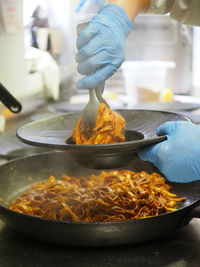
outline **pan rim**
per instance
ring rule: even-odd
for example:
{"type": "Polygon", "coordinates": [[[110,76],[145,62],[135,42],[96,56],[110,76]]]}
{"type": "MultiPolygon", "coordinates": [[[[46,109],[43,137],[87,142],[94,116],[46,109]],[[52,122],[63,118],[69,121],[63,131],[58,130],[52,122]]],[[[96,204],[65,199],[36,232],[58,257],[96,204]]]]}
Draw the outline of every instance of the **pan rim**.
{"type": "MultiPolygon", "coordinates": [[[[108,225],[113,225],[128,223],[137,223],[138,221],[155,220],[153,219],[163,217],[167,215],[172,215],[176,213],[192,206],[196,207],[200,205],[200,195],[199,198],[185,206],[178,208],[174,211],[171,211],[167,212],[154,216],[138,219],[122,221],[117,221],[111,222],[113,221],[107,222],[82,222],[68,221],[52,219],[47,218],[43,218],[14,211],[0,204],[0,209],[4,210],[4,212],[7,212],[12,213],[18,216],[24,216],[29,219],[32,218],[41,222],[46,221],[50,223],[68,224],[83,225],[99,225],[103,226],[108,225]]],[[[51,154],[58,153],[65,153],[67,152],[59,151],[49,151],[47,152],[41,152],[37,154],[33,154],[28,156],[23,156],[16,159],[9,160],[9,161],[1,165],[2,167],[8,165],[15,163],[21,160],[25,160],[28,158],[33,158],[38,156],[51,154]]],[[[188,184],[194,183],[196,181],[191,182],[187,183],[188,184]]],[[[0,221],[1,219],[1,213],[0,215],[0,221]]],[[[184,184],[182,183],[181,183],[179,184],[184,184]]]]}
{"type": "MultiPolygon", "coordinates": [[[[30,122],[18,128],[16,134],[19,139],[24,143],[35,146],[42,147],[47,147],[51,146],[52,148],[66,150],[75,152],[78,151],[98,151],[99,149],[103,149],[101,150],[106,153],[107,150],[114,149],[121,149],[123,146],[123,149],[133,149],[132,146],[137,145],[144,144],[144,145],[166,140],[166,136],[156,136],[152,138],[147,138],[144,134],[144,139],[140,140],[117,143],[109,144],[86,145],[67,144],[67,143],[60,144],[44,143],[40,143],[39,144],[37,140],[23,138],[20,133],[25,127],[33,125],[39,122],[45,122],[45,121],[57,118],[61,118],[72,115],[77,115],[81,116],[81,113],[66,113],[68,114],[64,114],[56,115],[36,121],[30,122]]],[[[118,109],[117,112],[133,111],[138,112],[149,112],[162,113],[182,116],[182,118],[186,121],[192,121],[190,118],[184,115],[174,112],[167,111],[161,110],[139,109],[118,109]]],[[[71,136],[66,136],[65,141],[69,137],[71,136]]],[[[66,131],[66,135],[67,135],[67,129],[66,131]]]]}
{"type": "MultiPolygon", "coordinates": [[[[74,152],[79,151],[84,152],[88,151],[90,152],[94,151],[97,153],[102,154],[102,151],[107,154],[112,154],[117,152],[116,150],[117,149],[121,148],[130,150],[130,152],[134,152],[134,147],[133,149],[132,145],[138,145],[142,144],[146,145],[155,143],[163,141],[164,141],[168,138],[165,136],[159,136],[152,138],[145,139],[136,141],[131,141],[118,143],[108,144],[85,145],[68,144],[64,145],[55,144],[43,143],[35,143],[32,141],[26,140],[21,137],[17,130],[17,136],[23,143],[34,146],[39,147],[49,148],[49,144],[50,145],[52,149],[61,149],[61,151],[72,151],[74,152]],[[110,149],[115,149],[115,150],[116,152],[110,153],[110,149]],[[102,150],[99,151],[99,149],[102,149],[102,150]],[[109,150],[108,152],[106,151],[109,150]]],[[[123,152],[120,151],[120,153],[123,153],[123,152]]],[[[126,152],[128,151],[124,152],[124,153],[128,153],[126,152]]]]}
{"type": "MultiPolygon", "coordinates": [[[[129,223],[128,224],[136,223],[142,221],[153,220],[157,218],[163,217],[168,215],[172,215],[178,212],[180,212],[184,209],[188,208],[192,206],[196,206],[194,208],[198,206],[199,206],[200,202],[200,198],[186,206],[180,208],[174,211],[172,211],[164,213],[154,216],[138,219],[124,221],[96,222],[83,222],[69,221],[59,220],[47,218],[43,218],[35,216],[22,213],[11,210],[1,205],[0,204],[0,209],[2,209],[5,211],[15,215],[25,217],[28,219],[33,219],[42,222],[54,223],[58,224],[69,225],[93,225],[102,225],[100,226],[111,225],[125,224],[129,223]]],[[[1,219],[1,214],[0,216],[0,221],[1,219]]]]}

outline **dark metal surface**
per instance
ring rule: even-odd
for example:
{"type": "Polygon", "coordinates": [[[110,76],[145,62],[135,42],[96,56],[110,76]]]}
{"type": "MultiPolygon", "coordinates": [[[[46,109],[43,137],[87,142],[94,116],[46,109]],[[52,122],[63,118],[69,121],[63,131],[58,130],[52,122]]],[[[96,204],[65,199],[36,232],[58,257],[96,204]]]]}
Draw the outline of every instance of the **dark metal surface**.
{"type": "MultiPolygon", "coordinates": [[[[179,196],[186,196],[187,200],[179,206],[178,210],[174,212],[154,217],[144,219],[125,222],[95,223],[84,223],[66,222],[53,220],[43,219],[14,212],[7,209],[9,203],[25,190],[32,184],[48,178],[51,174],[58,178],[64,173],[76,176],[99,172],[99,170],[94,171],[79,167],[65,152],[57,152],[38,155],[19,159],[6,164],[0,167],[0,181],[1,185],[0,190],[0,218],[8,225],[22,233],[32,237],[54,243],[81,246],[106,246],[137,243],[153,239],[167,235],[181,227],[190,220],[190,213],[198,204],[200,196],[200,181],[187,184],[180,184],[172,183],[173,189],[179,196]]],[[[130,163],[128,168],[137,171],[145,170],[149,172],[158,170],[151,164],[137,159],[130,163]]]]}
{"type": "Polygon", "coordinates": [[[132,159],[138,149],[147,145],[163,141],[166,139],[165,136],[156,136],[156,129],[162,124],[167,121],[182,120],[189,120],[188,118],[179,114],[161,111],[141,110],[120,110],[119,112],[124,118],[126,122],[126,130],[139,132],[145,137],[142,139],[114,144],[96,145],[77,145],[65,142],[72,134],[72,132],[77,122],[81,115],[81,113],[56,116],[27,124],[18,129],[17,134],[21,141],[27,144],[36,146],[52,148],[69,152],[72,157],[81,165],[85,167],[98,169],[111,168],[115,168],[129,163],[132,159]]]}

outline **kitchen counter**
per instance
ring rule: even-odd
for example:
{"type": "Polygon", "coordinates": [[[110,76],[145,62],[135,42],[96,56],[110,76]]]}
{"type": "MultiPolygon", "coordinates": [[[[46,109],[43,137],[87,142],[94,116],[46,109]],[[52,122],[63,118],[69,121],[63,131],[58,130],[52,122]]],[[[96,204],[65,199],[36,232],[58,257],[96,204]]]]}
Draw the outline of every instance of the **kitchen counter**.
{"type": "Polygon", "coordinates": [[[164,238],[146,243],[126,246],[111,247],[103,248],[87,248],[63,246],[51,244],[28,238],[18,234],[5,225],[0,220],[0,266],[5,267],[41,267],[45,266],[52,267],[66,266],[75,267],[107,267],[144,266],[159,267],[163,266],[172,267],[200,266],[200,219],[193,219],[189,224],[182,229],[164,238]]]}

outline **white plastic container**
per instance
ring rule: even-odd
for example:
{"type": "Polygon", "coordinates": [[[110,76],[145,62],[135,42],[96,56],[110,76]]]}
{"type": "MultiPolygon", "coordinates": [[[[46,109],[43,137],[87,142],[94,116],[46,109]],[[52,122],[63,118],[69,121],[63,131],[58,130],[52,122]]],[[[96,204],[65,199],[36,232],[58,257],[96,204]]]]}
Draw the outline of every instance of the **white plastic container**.
{"type": "Polygon", "coordinates": [[[166,80],[167,72],[170,68],[175,68],[176,64],[170,61],[125,61],[122,66],[123,74],[124,78],[125,90],[129,100],[128,107],[130,108],[139,102],[140,88],[153,90],[152,92],[158,93],[167,86],[166,80]]]}

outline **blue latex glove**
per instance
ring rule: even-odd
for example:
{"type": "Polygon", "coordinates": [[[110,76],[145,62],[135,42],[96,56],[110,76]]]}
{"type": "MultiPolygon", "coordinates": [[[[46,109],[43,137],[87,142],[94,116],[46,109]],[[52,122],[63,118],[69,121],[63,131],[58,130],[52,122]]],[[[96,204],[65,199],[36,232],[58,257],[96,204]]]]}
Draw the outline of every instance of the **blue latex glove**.
{"type": "Polygon", "coordinates": [[[180,182],[189,182],[200,179],[200,127],[190,122],[180,121],[175,121],[173,122],[167,122],[165,123],[157,129],[157,135],[166,135],[167,140],[162,142],[143,149],[139,151],[139,157],[143,160],[152,162],[165,176],[169,181],[180,182]]]}
{"type": "Polygon", "coordinates": [[[110,4],[102,8],[97,15],[95,15],[88,26],[82,31],[77,39],[77,44],[78,52],[76,56],[76,60],[78,64],[78,72],[83,75],[87,75],[88,76],[82,79],[77,82],[77,87],[80,89],[92,89],[100,85],[116,71],[121,65],[125,59],[125,39],[131,31],[132,24],[126,13],[123,9],[116,5],[110,4]]]}

